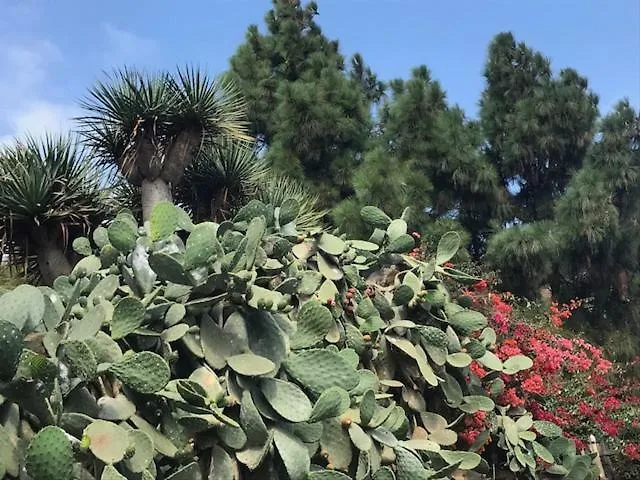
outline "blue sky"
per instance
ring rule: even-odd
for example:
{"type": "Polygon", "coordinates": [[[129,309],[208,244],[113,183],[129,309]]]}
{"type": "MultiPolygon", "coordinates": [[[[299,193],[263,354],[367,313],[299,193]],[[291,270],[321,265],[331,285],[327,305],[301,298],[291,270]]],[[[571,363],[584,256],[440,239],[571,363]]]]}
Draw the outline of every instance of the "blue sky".
{"type": "MultiPolygon", "coordinates": [[[[587,76],[593,89],[601,96],[601,111],[607,111],[620,97],[628,96],[636,107],[640,106],[640,0],[440,0],[318,0],[320,15],[317,19],[328,37],[339,39],[343,53],[348,55],[359,51],[382,79],[406,77],[414,66],[425,63],[445,88],[452,103],[458,103],[472,116],[476,113],[478,99],[483,86],[482,70],[487,46],[494,34],[509,29],[520,39],[549,57],[555,70],[570,66],[587,76]]],[[[70,118],[78,113],[77,102],[103,71],[127,64],[156,69],[196,62],[214,74],[226,70],[230,56],[244,37],[247,28],[252,22],[263,26],[263,16],[272,3],[268,0],[112,0],[100,2],[73,0],[0,0],[0,141],[29,132],[34,134],[71,128],[70,118]]]]}

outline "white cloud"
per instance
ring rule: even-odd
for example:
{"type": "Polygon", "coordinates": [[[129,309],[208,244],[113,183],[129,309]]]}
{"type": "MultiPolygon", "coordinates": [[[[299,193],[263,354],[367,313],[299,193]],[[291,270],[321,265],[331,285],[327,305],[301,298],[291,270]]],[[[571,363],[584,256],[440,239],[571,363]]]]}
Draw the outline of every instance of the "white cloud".
{"type": "Polygon", "coordinates": [[[154,41],[118,27],[110,23],[104,23],[102,26],[106,39],[108,47],[104,55],[106,63],[116,65],[136,63],[142,60],[146,60],[155,53],[156,48],[154,41]]]}
{"type": "MultiPolygon", "coordinates": [[[[73,120],[81,111],[75,103],[67,103],[51,99],[48,95],[49,84],[55,84],[55,70],[60,68],[65,60],[59,48],[50,41],[29,35],[20,39],[0,36],[0,145],[27,134],[39,136],[45,133],[58,133],[69,131],[73,126],[73,120]]],[[[102,28],[104,46],[104,62],[106,69],[116,66],[148,62],[157,50],[153,41],[109,23],[103,23],[102,28]]],[[[24,19],[18,20],[17,24],[24,24],[24,19]]],[[[1,19],[0,26],[4,24],[6,19],[1,19]]]]}
{"type": "Polygon", "coordinates": [[[41,100],[26,105],[9,116],[10,131],[14,133],[0,137],[0,144],[10,142],[16,136],[30,135],[36,137],[40,137],[46,134],[56,134],[69,132],[73,128],[72,119],[78,116],[79,110],[75,105],[59,104],[41,100]]]}
{"type": "Polygon", "coordinates": [[[51,67],[62,61],[62,54],[56,46],[48,41],[35,41],[21,44],[11,43],[0,43],[0,102],[2,106],[0,122],[0,143],[8,143],[15,137],[20,137],[26,134],[38,136],[46,132],[58,133],[68,130],[71,126],[71,120],[77,113],[75,105],[47,101],[43,97],[43,88],[49,79],[51,67]]]}

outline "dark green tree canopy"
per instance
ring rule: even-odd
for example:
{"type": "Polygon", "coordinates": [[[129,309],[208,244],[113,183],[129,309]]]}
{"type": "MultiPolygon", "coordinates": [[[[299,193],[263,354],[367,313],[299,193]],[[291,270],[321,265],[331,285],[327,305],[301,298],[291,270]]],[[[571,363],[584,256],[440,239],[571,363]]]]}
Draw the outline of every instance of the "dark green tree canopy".
{"type": "MultiPolygon", "coordinates": [[[[370,148],[353,178],[357,202],[381,206],[399,216],[404,205],[411,205],[416,223],[423,229],[439,218],[455,218],[472,233],[474,249],[483,250],[483,236],[490,219],[495,216],[500,199],[501,185],[496,169],[481,153],[482,132],[477,122],[469,121],[460,107],[448,105],[445,92],[437,81],[433,80],[426,65],[414,69],[409,80],[396,79],[390,82],[390,95],[380,108],[378,135],[372,139],[370,148]]],[[[350,209],[356,210],[353,199],[341,206],[337,217],[343,218],[350,209]]],[[[352,226],[350,219],[341,224],[352,226]]]]}
{"type": "Polygon", "coordinates": [[[571,69],[564,69],[556,77],[551,74],[550,61],[522,43],[517,43],[511,33],[504,33],[497,36],[490,45],[484,73],[487,83],[480,102],[480,116],[486,140],[486,153],[491,162],[496,166],[504,184],[514,192],[513,199],[518,208],[516,215],[526,221],[549,218],[553,215],[553,201],[562,193],[574,171],[579,169],[592,139],[597,115],[598,97],[589,90],[587,80],[571,69]]]}
{"type": "Polygon", "coordinates": [[[364,149],[371,125],[370,114],[371,102],[380,98],[383,87],[358,54],[352,61],[352,71],[347,71],[344,57],[340,54],[337,41],[328,40],[315,20],[318,10],[314,1],[303,7],[299,1],[274,0],[273,7],[265,17],[267,31],[262,34],[256,25],[249,28],[246,39],[232,58],[230,75],[236,80],[247,100],[252,133],[268,147],[266,159],[278,170],[305,180],[318,191],[324,204],[328,205],[351,194],[350,176],[359,156],[364,149]]]}

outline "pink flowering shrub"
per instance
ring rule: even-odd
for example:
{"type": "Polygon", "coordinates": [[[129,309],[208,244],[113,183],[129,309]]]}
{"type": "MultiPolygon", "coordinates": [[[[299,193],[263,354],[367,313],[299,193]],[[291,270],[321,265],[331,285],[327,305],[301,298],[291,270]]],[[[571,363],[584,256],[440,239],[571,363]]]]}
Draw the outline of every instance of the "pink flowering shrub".
{"type": "MultiPolygon", "coordinates": [[[[606,358],[603,349],[577,337],[572,338],[560,328],[563,324],[580,305],[578,299],[564,305],[553,303],[544,312],[526,320],[517,315],[520,305],[510,293],[499,294],[490,290],[488,282],[483,280],[464,292],[465,300],[485,313],[498,337],[491,350],[502,361],[517,355],[526,355],[533,360],[533,367],[513,375],[501,374],[498,379],[490,378],[484,368],[475,361],[471,364],[472,375],[493,395],[498,405],[525,408],[533,413],[534,419],[550,421],[560,426],[566,437],[574,440],[578,450],[586,450],[588,437],[592,434],[607,444],[617,457],[614,463],[626,472],[632,469],[632,473],[622,473],[621,478],[639,478],[640,470],[634,470],[640,463],[640,383],[626,379],[626,366],[615,364],[606,358]]],[[[460,438],[469,445],[473,445],[487,427],[483,414],[467,415],[460,438]]]]}

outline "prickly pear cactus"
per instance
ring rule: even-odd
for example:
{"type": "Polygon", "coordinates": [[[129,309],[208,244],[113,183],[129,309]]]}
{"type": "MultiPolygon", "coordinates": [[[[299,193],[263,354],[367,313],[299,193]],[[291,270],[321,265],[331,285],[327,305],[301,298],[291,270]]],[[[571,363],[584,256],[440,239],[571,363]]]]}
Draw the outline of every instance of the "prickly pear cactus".
{"type": "Polygon", "coordinates": [[[85,256],[70,275],[57,279],[53,288],[21,287],[0,297],[0,471],[15,479],[24,471],[34,480],[65,479],[281,480],[399,479],[489,478],[494,467],[510,470],[520,478],[541,478],[541,469],[557,477],[590,478],[590,457],[579,457],[555,425],[535,423],[523,409],[496,407],[497,388],[487,391],[469,367],[473,358],[483,365],[492,379],[531,367],[531,360],[523,356],[502,363],[491,351],[495,336],[482,315],[452,301],[441,280],[447,276],[463,282],[474,279],[445,265],[459,247],[459,237],[453,233],[444,236],[433,259],[424,262],[406,254],[416,246],[403,219],[392,219],[376,207],[365,207],[361,217],[373,227],[369,240],[346,239],[329,232],[296,230],[295,219],[300,205],[289,199],[278,208],[253,200],[231,221],[192,225],[185,212],[168,203],[160,203],[145,226],[139,227],[129,212],[122,211],[107,229],[100,227],[92,237],[73,242],[85,256]],[[470,450],[459,448],[460,419],[473,412],[485,412],[490,427],[470,450]]]}

